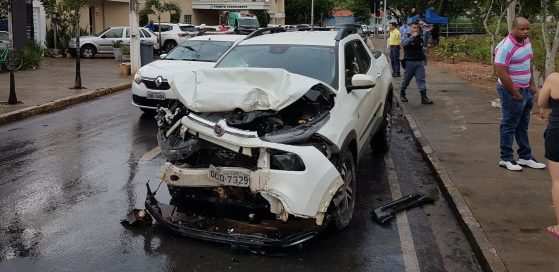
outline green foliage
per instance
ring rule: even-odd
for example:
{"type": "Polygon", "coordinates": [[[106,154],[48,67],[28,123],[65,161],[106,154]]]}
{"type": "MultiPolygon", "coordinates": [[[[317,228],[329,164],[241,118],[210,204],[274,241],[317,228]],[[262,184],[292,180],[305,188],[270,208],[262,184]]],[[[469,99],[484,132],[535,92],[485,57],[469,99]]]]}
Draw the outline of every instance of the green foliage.
{"type": "Polygon", "coordinates": [[[112,44],[113,48],[121,48],[122,46],[122,41],[120,40],[116,40],[118,41],[113,41],[112,44]]]}
{"type": "Polygon", "coordinates": [[[369,1],[367,0],[345,0],[341,1],[336,1],[336,7],[346,8],[347,9],[351,10],[358,21],[361,21],[368,20],[370,16],[371,11],[370,10],[369,1]]]}
{"type": "Polygon", "coordinates": [[[121,48],[122,55],[127,56],[131,55],[130,54],[130,47],[127,45],[122,45],[121,48]]]}
{"type": "Polygon", "coordinates": [[[254,13],[257,17],[259,23],[261,27],[265,27],[269,24],[270,20],[270,16],[267,11],[263,10],[258,10],[254,11],[254,13]]]}
{"type": "Polygon", "coordinates": [[[437,56],[443,58],[451,58],[459,60],[466,60],[480,62],[487,64],[491,64],[491,41],[489,36],[460,36],[458,37],[449,37],[451,38],[442,37],[437,47],[433,49],[433,53],[437,56]]]}
{"type": "Polygon", "coordinates": [[[178,22],[180,19],[181,9],[177,4],[172,2],[164,3],[160,0],[148,0],[144,2],[144,6],[139,12],[140,17],[150,15],[152,14],[159,17],[164,13],[169,13],[171,22],[178,22]]]}
{"type": "MultiPolygon", "coordinates": [[[[307,0],[285,0],[286,24],[306,24],[310,23],[311,7],[311,1],[307,0]]],[[[320,24],[322,19],[329,16],[331,10],[335,7],[336,1],[334,0],[314,0],[314,24],[320,24]]]]}
{"type": "Polygon", "coordinates": [[[43,48],[40,44],[33,42],[29,42],[21,49],[17,51],[19,58],[23,59],[23,64],[22,69],[34,69],[38,67],[42,59],[43,55],[43,48]]]}

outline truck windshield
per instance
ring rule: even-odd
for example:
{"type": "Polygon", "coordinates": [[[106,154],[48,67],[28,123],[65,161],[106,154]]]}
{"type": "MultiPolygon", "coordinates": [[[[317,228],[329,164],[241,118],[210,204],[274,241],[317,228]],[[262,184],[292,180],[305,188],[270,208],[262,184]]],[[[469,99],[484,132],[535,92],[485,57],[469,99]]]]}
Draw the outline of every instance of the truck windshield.
{"type": "Polygon", "coordinates": [[[167,60],[178,60],[197,61],[212,62],[216,62],[222,54],[226,52],[233,44],[233,42],[223,41],[214,41],[208,40],[202,41],[198,40],[198,41],[189,40],[181,44],[171,51],[165,58],[167,60]]]}
{"type": "Polygon", "coordinates": [[[258,20],[255,18],[239,18],[238,21],[239,25],[242,26],[255,27],[259,27],[258,20]]]}
{"type": "Polygon", "coordinates": [[[246,45],[239,46],[230,51],[216,66],[224,68],[229,67],[244,67],[267,68],[282,68],[292,73],[298,74],[320,80],[337,88],[336,53],[335,47],[302,45],[246,45]]]}

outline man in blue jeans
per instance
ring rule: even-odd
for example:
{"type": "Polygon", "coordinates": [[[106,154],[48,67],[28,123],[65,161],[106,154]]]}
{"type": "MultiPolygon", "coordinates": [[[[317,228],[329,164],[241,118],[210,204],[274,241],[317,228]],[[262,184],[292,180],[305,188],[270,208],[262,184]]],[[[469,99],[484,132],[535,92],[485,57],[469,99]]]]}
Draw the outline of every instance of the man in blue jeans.
{"type": "Polygon", "coordinates": [[[533,80],[532,65],[533,52],[528,35],[530,29],[528,20],[519,16],[514,21],[511,33],[497,45],[495,53],[495,70],[498,77],[497,90],[501,100],[501,104],[502,118],[500,128],[500,159],[499,166],[507,169],[511,171],[521,171],[523,166],[541,170],[547,166],[536,161],[533,157],[529,142],[528,130],[534,96],[537,90],[533,80]],[[518,160],[514,161],[513,147],[513,143],[515,139],[518,146],[518,160]]]}

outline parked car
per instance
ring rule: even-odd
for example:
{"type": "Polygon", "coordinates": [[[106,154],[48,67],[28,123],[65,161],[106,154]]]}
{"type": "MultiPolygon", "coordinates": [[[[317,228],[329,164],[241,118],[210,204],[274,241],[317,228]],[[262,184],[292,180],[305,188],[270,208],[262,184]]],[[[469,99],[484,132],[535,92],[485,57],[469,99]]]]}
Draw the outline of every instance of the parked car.
{"type": "Polygon", "coordinates": [[[171,87],[169,83],[172,78],[177,75],[181,76],[187,74],[191,71],[201,68],[211,68],[220,57],[238,41],[245,37],[244,35],[207,35],[194,37],[182,43],[167,54],[161,55],[161,60],[155,61],[143,67],[135,74],[132,86],[132,103],[148,114],[153,114],[159,106],[166,105],[171,101],[176,99],[175,94],[169,90],[171,87]]]}
{"type": "Polygon", "coordinates": [[[193,29],[188,26],[190,25],[183,24],[161,23],[162,24],[154,23],[154,28],[153,32],[158,36],[159,34],[159,30],[161,30],[161,47],[164,52],[168,52],[178,45],[189,39],[191,37],[197,34],[190,33],[193,29]]]}
{"type": "MultiPolygon", "coordinates": [[[[94,36],[80,36],[80,53],[83,58],[92,58],[98,54],[113,54],[113,44],[119,42],[122,44],[130,44],[130,36],[129,27],[120,26],[122,27],[111,27],[94,36]]],[[[158,50],[157,38],[153,32],[145,28],[140,28],[140,41],[149,41],[154,44],[154,48],[158,50]]],[[[76,39],[71,39],[69,43],[69,48],[75,50],[70,50],[71,54],[75,54],[76,43],[76,39]]]]}
{"type": "Polygon", "coordinates": [[[0,49],[7,48],[9,48],[10,44],[9,37],[9,33],[6,31],[0,31],[0,49]]]}
{"type": "Polygon", "coordinates": [[[240,42],[225,54],[213,69],[202,69],[182,74],[173,79],[172,90],[179,100],[158,112],[158,141],[167,162],[162,169],[161,176],[171,195],[171,205],[160,203],[148,185],[146,209],[162,225],[185,236],[218,242],[263,247],[287,247],[300,244],[312,238],[328,225],[340,230],[348,226],[355,210],[357,190],[357,163],[370,143],[374,151],[383,152],[387,150],[390,140],[392,97],[391,72],[386,58],[381,51],[371,52],[354,27],[328,31],[300,31],[255,35],[240,42]]]}

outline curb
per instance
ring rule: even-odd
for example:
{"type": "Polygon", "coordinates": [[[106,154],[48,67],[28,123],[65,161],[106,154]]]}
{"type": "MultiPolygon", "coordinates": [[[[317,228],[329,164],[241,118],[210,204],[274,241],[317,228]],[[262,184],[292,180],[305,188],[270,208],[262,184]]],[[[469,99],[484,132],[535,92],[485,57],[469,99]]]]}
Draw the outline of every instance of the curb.
{"type": "Polygon", "coordinates": [[[0,114],[0,126],[37,115],[61,110],[73,105],[95,99],[96,98],[112,94],[124,90],[131,88],[131,83],[124,83],[122,84],[107,88],[103,88],[87,92],[80,94],[58,99],[44,104],[29,107],[3,114],[0,114]]]}
{"type": "Polygon", "coordinates": [[[499,272],[507,272],[508,270],[495,248],[488,239],[479,222],[475,217],[469,207],[464,198],[448,174],[447,170],[440,162],[434,150],[419,128],[415,119],[408,112],[404,104],[400,101],[399,97],[395,96],[398,104],[402,110],[404,116],[413,132],[414,137],[423,155],[429,163],[431,168],[436,174],[440,189],[449,203],[451,208],[457,217],[472,247],[481,266],[484,271],[499,272]]]}

